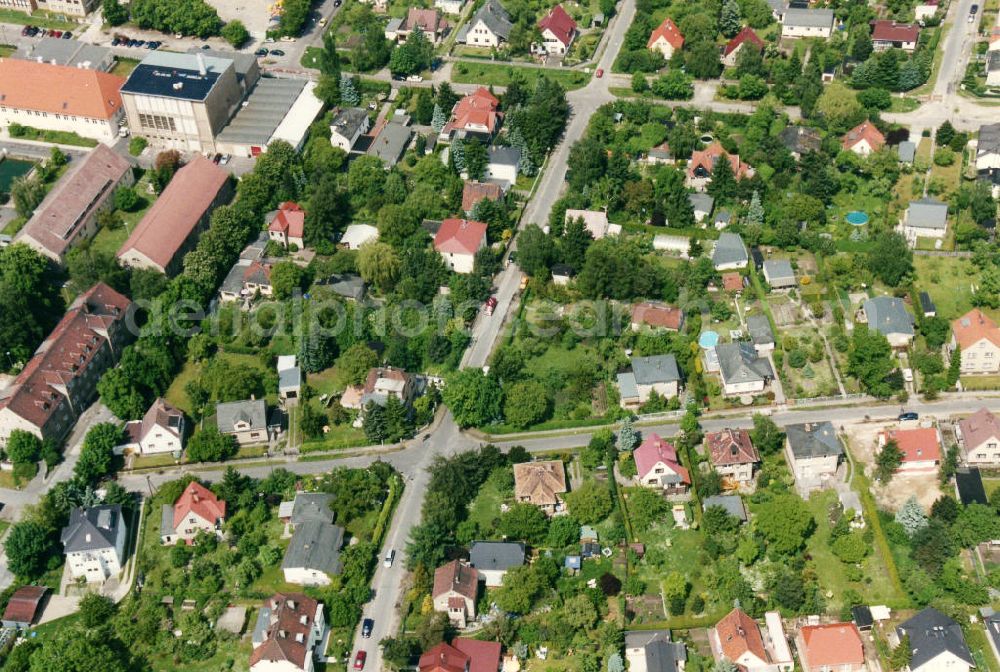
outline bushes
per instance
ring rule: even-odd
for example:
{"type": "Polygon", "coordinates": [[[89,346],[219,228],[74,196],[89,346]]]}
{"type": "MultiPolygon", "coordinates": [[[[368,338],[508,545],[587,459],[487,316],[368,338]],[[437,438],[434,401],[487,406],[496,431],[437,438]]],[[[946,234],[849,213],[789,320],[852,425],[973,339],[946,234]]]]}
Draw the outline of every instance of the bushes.
{"type": "Polygon", "coordinates": [[[133,0],[129,6],[131,18],[140,28],[158,30],[162,32],[196,36],[202,38],[219,35],[222,27],[222,22],[214,8],[202,0],[133,0]]]}

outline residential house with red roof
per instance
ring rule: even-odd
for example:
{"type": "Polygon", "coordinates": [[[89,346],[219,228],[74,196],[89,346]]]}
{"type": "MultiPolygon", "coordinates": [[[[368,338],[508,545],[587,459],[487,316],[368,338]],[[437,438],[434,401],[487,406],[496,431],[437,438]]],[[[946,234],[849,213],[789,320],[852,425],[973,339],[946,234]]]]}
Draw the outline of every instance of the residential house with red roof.
{"type": "Polygon", "coordinates": [[[154,401],[141,420],[134,420],[126,423],[125,428],[127,442],[120,447],[126,453],[136,452],[141,454],[178,453],[183,450],[185,434],[185,422],[183,412],[171,405],[164,398],[160,397],[154,401]]]}
{"type": "Polygon", "coordinates": [[[501,198],[503,194],[502,186],[497,183],[489,182],[465,181],[463,188],[462,201],[462,208],[467,216],[471,216],[476,204],[483,200],[488,200],[495,201],[501,198]]]}
{"type": "Polygon", "coordinates": [[[439,567],[435,571],[432,592],[432,598],[435,611],[448,614],[450,620],[457,628],[465,628],[476,616],[476,605],[479,582],[478,570],[457,559],[439,567]]]}
{"type": "Polygon", "coordinates": [[[767,621],[768,627],[766,635],[752,618],[741,609],[735,608],[709,630],[709,643],[714,656],[717,661],[725,660],[736,664],[745,672],[790,672],[794,667],[778,614],[769,611],[767,621]]]}
{"type": "Polygon", "coordinates": [[[660,25],[653,30],[647,42],[647,49],[660,52],[667,60],[671,59],[676,50],[680,50],[684,43],[684,38],[677,26],[668,16],[660,25]]]}
{"type": "Polygon", "coordinates": [[[119,187],[131,187],[134,183],[131,163],[104,144],[99,144],[85,156],[71,160],[67,173],[58,181],[25,225],[15,236],[15,242],[23,242],[58,264],[62,264],[68,251],[92,239],[98,230],[97,218],[99,214],[114,207],[113,195],[119,187]]]}
{"type": "Polygon", "coordinates": [[[941,459],[941,439],[939,429],[932,427],[921,427],[908,429],[886,429],[879,433],[877,438],[879,451],[883,450],[888,442],[894,441],[902,453],[902,461],[896,473],[901,475],[934,473],[941,459]]]}
{"type": "Polygon", "coordinates": [[[485,87],[479,87],[476,91],[461,98],[454,106],[451,117],[442,130],[440,138],[447,140],[453,137],[464,137],[470,134],[475,137],[488,141],[497,130],[502,117],[499,111],[499,99],[485,87]]]}
{"type": "Polygon", "coordinates": [[[442,642],[421,655],[418,664],[418,672],[499,672],[501,659],[501,643],[461,638],[454,638],[450,644],[442,642]]]}
{"type": "Polygon", "coordinates": [[[313,672],[315,658],[325,654],[316,647],[325,637],[326,627],[322,603],[301,593],[277,593],[265,601],[259,610],[252,636],[253,650],[249,659],[251,672],[313,672]]]}
{"type": "Polygon", "coordinates": [[[664,304],[649,302],[634,304],[631,311],[631,327],[633,331],[638,331],[644,326],[656,329],[663,329],[676,332],[682,328],[684,323],[684,313],[680,308],[664,304]]]}
{"type": "Polygon", "coordinates": [[[396,39],[403,41],[414,31],[418,29],[422,31],[430,42],[437,43],[441,38],[448,27],[448,22],[443,18],[440,9],[424,9],[417,7],[410,7],[406,16],[398,27],[394,30],[396,39]]]}
{"type": "Polygon", "coordinates": [[[765,44],[749,26],[746,26],[724,46],[721,56],[721,62],[727,67],[735,67],[740,51],[745,48],[756,49],[759,53],[764,50],[765,44]]]}
{"type": "Polygon", "coordinates": [[[193,248],[201,232],[207,228],[212,214],[216,208],[230,201],[234,190],[228,172],[200,154],[196,154],[189,162],[179,169],[162,193],[136,227],[117,253],[117,258],[124,267],[152,269],[170,276],[180,272],[184,255],[193,248]]]}
{"type": "Polygon", "coordinates": [[[45,586],[26,585],[19,588],[10,597],[2,617],[2,624],[5,628],[26,629],[35,622],[36,618],[39,614],[39,608],[49,589],[45,586]]]}
{"type": "Polygon", "coordinates": [[[173,505],[163,504],[161,511],[161,542],[166,545],[171,545],[181,541],[190,544],[199,532],[221,536],[222,526],[225,520],[226,510],[226,502],[220,499],[207,488],[196,481],[191,481],[173,505]]]}
{"type": "Polygon", "coordinates": [[[443,220],[434,238],[434,248],[443,258],[447,267],[452,271],[463,274],[472,272],[476,253],[486,247],[487,227],[485,223],[462,219],[450,218],[443,220]]]}
{"type": "Polygon", "coordinates": [[[802,626],[796,638],[796,644],[804,672],[863,672],[867,669],[861,636],[856,624],[847,622],[802,626]]]}
{"type": "Polygon", "coordinates": [[[0,446],[4,446],[12,431],[16,429],[27,431],[43,439],[62,440],[79,416],[97,396],[96,385],[101,376],[118,361],[123,349],[133,338],[129,326],[134,324],[134,306],[130,300],[103,283],[99,283],[73,301],[67,312],[11,384],[0,392],[0,446]]]}
{"type": "Polygon", "coordinates": [[[535,53],[546,55],[566,55],[578,32],[577,24],[564,9],[561,4],[557,4],[548,14],[539,21],[538,28],[542,37],[542,43],[532,45],[535,53]]]}
{"type": "Polygon", "coordinates": [[[961,360],[960,374],[995,374],[1000,372],[1000,329],[995,322],[977,307],[952,322],[952,335],[950,346],[952,357],[959,348],[961,360]]]}
{"type": "Polygon", "coordinates": [[[636,481],[646,487],[662,489],[667,495],[686,495],[691,483],[689,471],[680,464],[675,447],[655,433],[649,433],[633,454],[637,470],[636,481]]]}
{"type": "Polygon", "coordinates": [[[842,148],[851,151],[862,156],[867,156],[874,152],[876,152],[884,146],[886,141],[885,137],[871,121],[866,120],[846,133],[842,139],[842,148]]]}
{"type": "Polygon", "coordinates": [[[752,482],[754,467],[760,461],[760,457],[752,442],[748,431],[743,429],[727,429],[721,431],[706,434],[704,440],[707,453],[717,472],[725,478],[731,479],[737,484],[744,484],[752,482]]]}
{"type": "Polygon", "coordinates": [[[35,61],[3,58],[0,62],[0,123],[5,127],[14,123],[47,130],[71,132],[100,141],[108,141],[118,138],[119,123],[124,117],[123,106],[120,91],[126,80],[119,76],[87,68],[81,68],[35,61]]]}
{"type": "Polygon", "coordinates": [[[871,39],[875,51],[884,51],[891,48],[901,49],[908,52],[914,52],[919,38],[920,29],[918,25],[900,23],[890,20],[876,20],[871,23],[872,27],[871,39]]]}
{"type": "Polygon", "coordinates": [[[754,169],[748,164],[741,161],[739,155],[727,153],[719,142],[714,142],[703,150],[694,151],[687,167],[687,185],[703,192],[711,180],[717,163],[721,160],[727,160],[730,164],[733,174],[737,180],[752,177],[755,173],[754,169]]]}
{"type": "Polygon", "coordinates": [[[267,214],[268,226],[268,238],[286,248],[293,245],[300,249],[304,248],[304,230],[305,212],[298,203],[287,201],[280,204],[278,210],[267,214]]]}
{"type": "Polygon", "coordinates": [[[1000,420],[986,408],[981,408],[970,416],[959,421],[958,426],[959,441],[964,451],[966,464],[970,466],[986,466],[991,467],[1000,466],[1000,420]]]}

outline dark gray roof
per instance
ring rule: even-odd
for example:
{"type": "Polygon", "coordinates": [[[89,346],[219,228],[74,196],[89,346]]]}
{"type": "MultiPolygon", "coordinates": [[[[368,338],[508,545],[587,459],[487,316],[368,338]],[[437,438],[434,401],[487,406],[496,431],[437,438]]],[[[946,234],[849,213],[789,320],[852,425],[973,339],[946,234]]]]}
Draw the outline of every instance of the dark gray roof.
{"type": "Polygon", "coordinates": [[[979,134],[977,146],[977,155],[993,153],[1000,153],[1000,123],[982,125],[979,130],[979,134]]]}
{"type": "Polygon", "coordinates": [[[790,7],[784,11],[782,23],[786,25],[802,27],[832,28],[834,17],[834,12],[829,9],[814,9],[794,8],[790,7]]]}
{"type": "Polygon", "coordinates": [[[681,380],[676,358],[673,354],[660,355],[632,358],[631,363],[636,383],[644,385],[673,382],[681,380]]]}
{"type": "Polygon", "coordinates": [[[160,532],[161,536],[173,535],[175,531],[173,522],[174,518],[174,506],[167,504],[163,504],[161,510],[161,525],[160,532]]]}
{"type": "Polygon", "coordinates": [[[490,146],[488,149],[488,163],[495,165],[504,165],[516,167],[520,163],[521,151],[519,148],[511,146],[490,146]]]}
{"type": "Polygon", "coordinates": [[[331,128],[335,129],[339,134],[347,138],[352,138],[365,123],[368,119],[368,115],[366,111],[360,108],[347,107],[341,110],[336,116],[331,124],[331,128]]]}
{"type": "Polygon", "coordinates": [[[735,263],[741,263],[745,264],[748,260],[748,253],[741,237],[737,234],[729,232],[724,232],[720,236],[715,246],[712,257],[713,264],[717,266],[735,263]]]}
{"type": "Polygon", "coordinates": [[[989,72],[1000,70],[1000,52],[994,50],[987,53],[986,71],[989,72]]]}
{"type": "Polygon", "coordinates": [[[686,649],[683,643],[670,641],[670,630],[654,630],[650,631],[632,631],[625,634],[625,649],[643,648],[647,672],[677,672],[680,668],[678,663],[686,660],[686,649]]]}
{"type": "Polygon", "coordinates": [[[714,217],[714,221],[716,224],[720,224],[729,225],[732,221],[732,213],[727,210],[724,209],[717,211],[714,217]]]}
{"type": "Polygon", "coordinates": [[[913,318],[906,310],[903,300],[896,297],[881,296],[865,300],[863,306],[869,328],[873,328],[885,335],[894,334],[914,335],[913,318]]]}
{"type": "Polygon", "coordinates": [[[284,78],[262,78],[238,110],[233,118],[218,136],[217,141],[222,143],[249,144],[262,146],[267,144],[302,92],[306,84],[305,80],[284,78]]]}
{"type": "Polygon", "coordinates": [[[266,424],[266,402],[262,399],[220,403],[216,405],[217,427],[222,432],[233,432],[235,425],[238,421],[248,422],[252,428],[264,428],[266,424]]]}
{"type": "Polygon", "coordinates": [[[711,213],[714,203],[714,198],[708,194],[695,192],[697,193],[689,193],[688,198],[693,210],[711,213]]]}
{"type": "Polygon", "coordinates": [[[282,562],[282,569],[302,568],[321,571],[331,576],[340,573],[342,567],[339,556],[340,548],[343,544],[344,528],[329,523],[314,520],[305,522],[296,527],[282,562]]]}
{"type": "Polygon", "coordinates": [[[395,165],[407,148],[412,137],[412,129],[397,123],[391,122],[386,124],[373,140],[367,151],[368,155],[377,157],[389,166],[395,165]]]}
{"type": "Polygon", "coordinates": [[[831,422],[825,421],[817,423],[807,423],[787,425],[784,430],[792,453],[797,459],[820,457],[843,454],[843,449],[831,422]]]}
{"type": "Polygon", "coordinates": [[[634,373],[630,372],[626,372],[617,374],[617,381],[621,398],[626,399],[638,397],[638,391],[636,379],[634,373]]]}
{"type": "Polygon", "coordinates": [[[746,510],[742,500],[739,495],[714,495],[703,500],[703,511],[712,506],[717,506],[723,508],[730,515],[746,523],[747,518],[746,510]]]}
{"type": "Polygon", "coordinates": [[[897,633],[901,636],[905,633],[909,636],[912,653],[910,668],[917,669],[933,660],[942,653],[949,652],[967,663],[971,666],[975,665],[965,641],[960,625],[950,618],[932,607],[928,607],[897,627],[897,633]]]}
{"type": "Polygon", "coordinates": [[[468,25],[473,26],[478,20],[482,20],[492,32],[505,40],[509,39],[510,33],[513,26],[510,14],[507,11],[497,0],[487,0],[476,12],[470,21],[468,25]]]}
{"type": "Polygon", "coordinates": [[[760,345],[773,344],[775,341],[773,332],[769,321],[766,315],[761,314],[757,314],[747,317],[747,328],[752,341],[756,345],[760,345]]]}
{"type": "Polygon", "coordinates": [[[220,291],[222,292],[239,295],[242,290],[243,286],[243,276],[250,263],[250,262],[244,259],[239,259],[232,267],[224,279],[220,287],[220,291]]]}
{"type": "Polygon", "coordinates": [[[121,522],[121,506],[116,504],[84,508],[77,507],[71,511],[68,524],[62,531],[60,539],[66,553],[103,549],[115,546],[120,535],[124,534],[124,526],[121,522]]]}
{"type": "Polygon", "coordinates": [[[787,127],[781,131],[779,137],[782,143],[789,151],[800,154],[803,154],[809,151],[818,151],[821,145],[821,140],[819,132],[815,129],[803,126],[792,125],[787,127]]]}
{"type": "Polygon", "coordinates": [[[763,268],[768,280],[771,284],[775,284],[775,280],[784,281],[790,280],[794,285],[795,279],[795,275],[790,262],[786,259],[769,259],[764,261],[763,268]]]}
{"type": "Polygon", "coordinates": [[[986,630],[996,649],[1000,651],[1000,614],[995,613],[986,617],[984,621],[986,630]]]}
{"type": "Polygon", "coordinates": [[[470,548],[470,564],[480,570],[497,570],[504,571],[513,567],[523,566],[525,559],[525,547],[523,543],[513,542],[474,541],[470,548]]]}
{"type": "Polygon", "coordinates": [[[318,521],[332,523],[334,518],[334,514],[330,506],[335,497],[332,493],[300,493],[295,495],[290,518],[290,523],[295,526],[308,522],[318,521]]]}
{"type": "Polygon", "coordinates": [[[335,274],[316,284],[327,286],[335,293],[340,296],[358,301],[364,298],[366,286],[364,281],[359,275],[353,274],[335,274]]]}
{"type": "Polygon", "coordinates": [[[903,141],[898,144],[897,151],[899,160],[906,163],[911,163],[914,161],[916,148],[916,144],[910,141],[903,141]]]}
{"type": "Polygon", "coordinates": [[[122,94],[128,93],[195,101],[204,101],[223,73],[230,67],[235,68],[232,60],[207,56],[200,53],[192,54],[184,54],[162,51],[153,51],[148,54],[138,66],[134,69],[121,89],[122,94]]]}
{"type": "Polygon", "coordinates": [[[912,227],[938,229],[946,229],[947,223],[948,205],[934,198],[923,198],[910,203],[907,214],[907,225],[912,227]]]}
{"type": "Polygon", "coordinates": [[[925,291],[921,291],[919,294],[919,298],[923,312],[926,314],[936,312],[936,307],[929,294],[925,291]]]}
{"type": "Polygon", "coordinates": [[[723,380],[727,384],[748,382],[765,381],[774,378],[774,373],[768,360],[758,356],[752,343],[744,341],[716,345],[715,350],[719,360],[723,380]]]}

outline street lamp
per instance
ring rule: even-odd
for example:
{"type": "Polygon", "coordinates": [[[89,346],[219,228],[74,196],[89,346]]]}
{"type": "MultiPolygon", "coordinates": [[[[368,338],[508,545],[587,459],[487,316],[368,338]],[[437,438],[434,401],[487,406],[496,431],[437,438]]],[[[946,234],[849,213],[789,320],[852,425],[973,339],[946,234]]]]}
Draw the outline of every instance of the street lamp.
{"type": "Polygon", "coordinates": [[[8,359],[9,365],[10,368],[13,369],[13,362],[11,356],[11,352],[7,350],[6,355],[8,359]]]}

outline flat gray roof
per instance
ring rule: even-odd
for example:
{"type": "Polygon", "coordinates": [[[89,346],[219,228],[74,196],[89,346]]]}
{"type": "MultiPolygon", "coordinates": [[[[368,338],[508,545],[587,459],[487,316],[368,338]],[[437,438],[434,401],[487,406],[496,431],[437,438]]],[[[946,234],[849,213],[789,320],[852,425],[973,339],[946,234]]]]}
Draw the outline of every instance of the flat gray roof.
{"type": "Polygon", "coordinates": [[[293,105],[305,86],[306,80],[292,79],[262,78],[257,84],[245,104],[218,136],[218,141],[223,143],[265,145],[293,105]]]}

